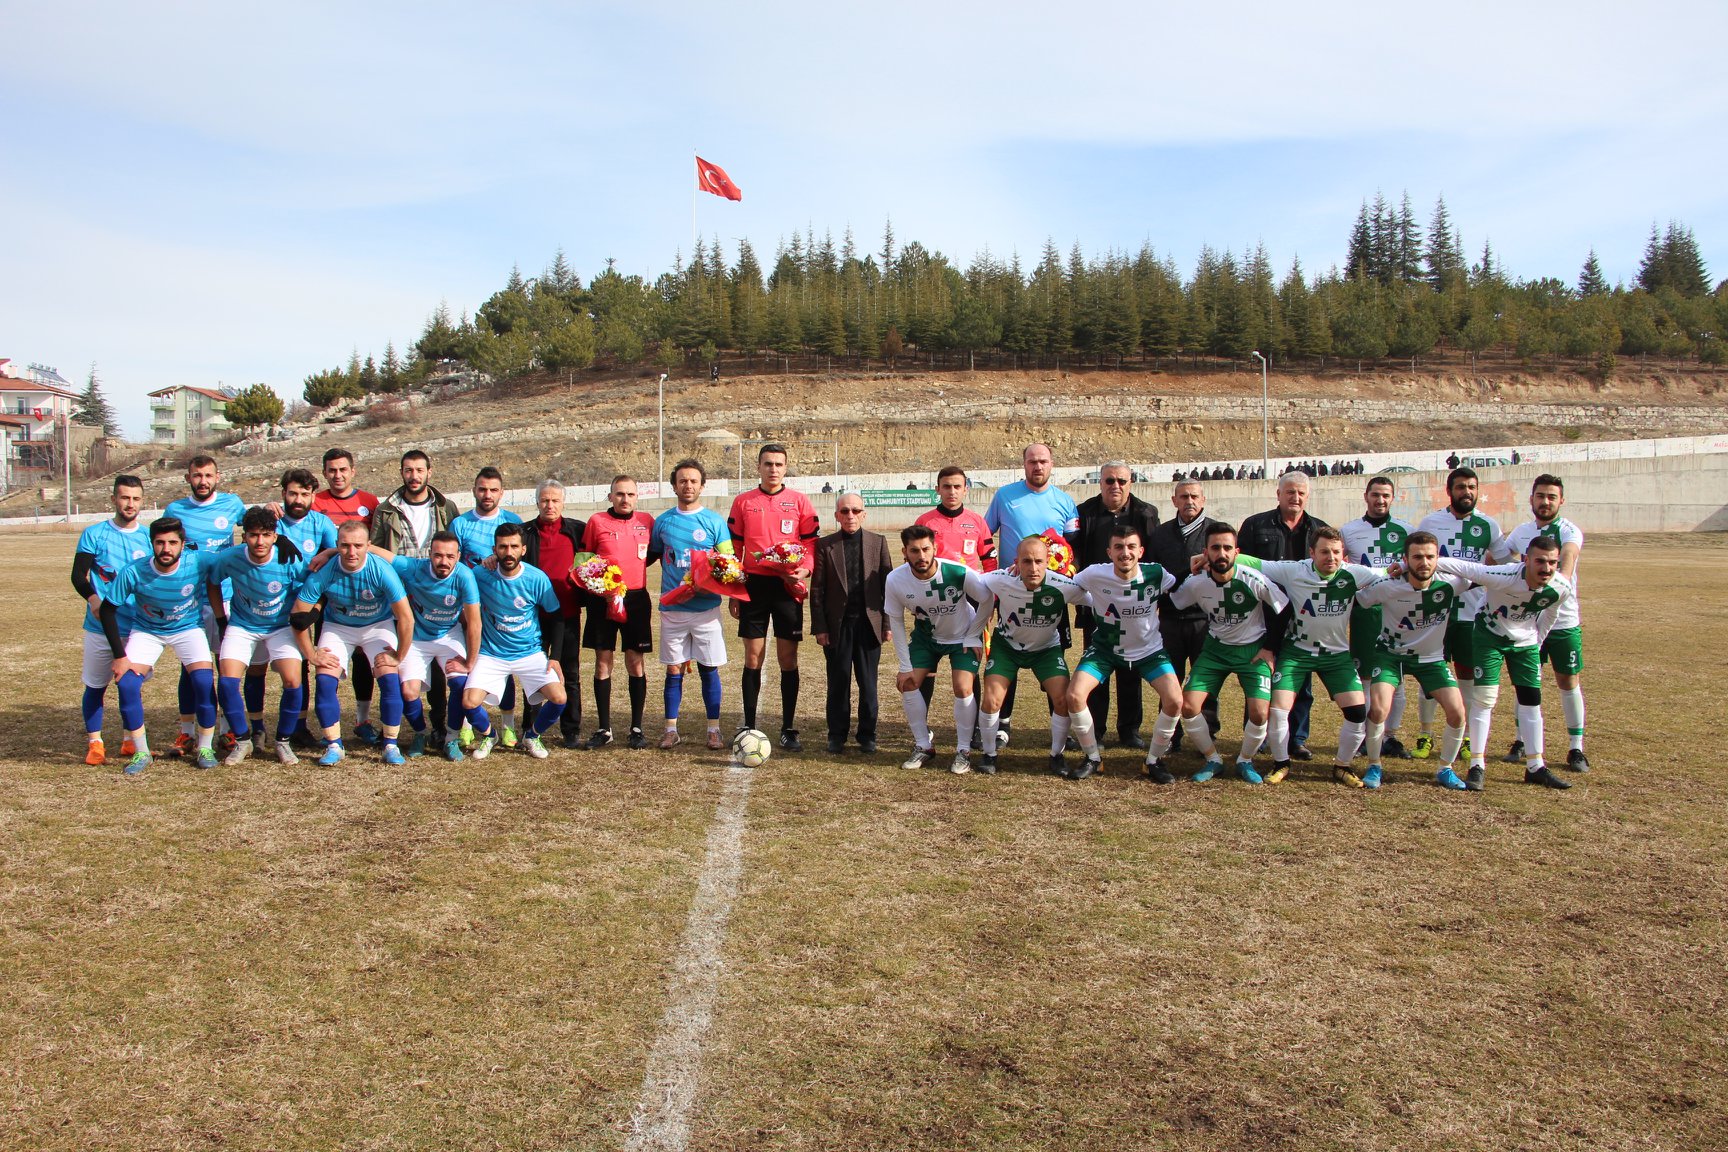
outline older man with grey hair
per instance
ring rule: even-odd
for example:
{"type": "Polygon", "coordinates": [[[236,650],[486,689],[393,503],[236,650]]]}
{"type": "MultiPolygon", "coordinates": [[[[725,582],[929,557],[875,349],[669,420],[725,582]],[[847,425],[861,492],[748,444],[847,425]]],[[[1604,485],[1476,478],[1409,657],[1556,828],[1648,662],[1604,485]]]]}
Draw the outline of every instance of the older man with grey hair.
{"type": "MultiPolygon", "coordinates": [[[[1238,529],[1238,543],[1241,553],[1264,560],[1299,561],[1310,558],[1316,532],[1329,524],[1305,512],[1311,485],[1308,475],[1291,469],[1278,479],[1276,508],[1247,517],[1238,529]]],[[[1313,757],[1306,745],[1313,697],[1309,678],[1305,675],[1289,715],[1289,749],[1291,759],[1306,761],[1313,757]]]]}
{"type": "MultiPolygon", "coordinates": [[[[559,719],[563,747],[572,749],[580,747],[581,710],[580,677],[581,641],[580,614],[584,593],[572,576],[575,555],[581,551],[586,522],[563,515],[565,488],[559,480],[547,477],[536,489],[537,518],[524,525],[525,561],[545,572],[557,595],[564,624],[562,641],[559,652],[547,651],[548,657],[559,661],[566,685],[568,704],[559,719]]],[[[523,725],[526,731],[530,706],[525,701],[523,725]]]]}
{"type": "MultiPolygon", "coordinates": [[[[1117,526],[1131,526],[1138,530],[1143,543],[1149,541],[1160,520],[1156,506],[1131,493],[1132,471],[1125,461],[1111,459],[1099,469],[1099,493],[1078,505],[1076,530],[1064,534],[1074,550],[1076,569],[1111,562],[1107,552],[1111,536],[1117,526]]],[[[1116,671],[1118,740],[1123,746],[1144,750],[1146,743],[1138,734],[1143,718],[1140,676],[1125,668],[1116,671]]],[[[1103,736],[1110,708],[1110,680],[1101,680],[1088,699],[1088,707],[1094,730],[1103,736]]],[[[1097,626],[1091,608],[1077,607],[1075,617],[1086,643],[1090,644],[1097,626]]],[[[1186,573],[1186,568],[1176,570],[1179,576],[1186,573]]]]}
{"type": "Polygon", "coordinates": [[[863,752],[873,753],[877,746],[879,660],[887,631],[885,604],[886,577],[894,565],[885,537],[864,528],[865,506],[860,493],[841,493],[836,502],[837,531],[818,540],[810,589],[811,624],[816,641],[824,649],[827,677],[826,716],[829,754],[842,753],[852,724],[851,691],[855,681],[858,692],[856,739],[863,752]]]}

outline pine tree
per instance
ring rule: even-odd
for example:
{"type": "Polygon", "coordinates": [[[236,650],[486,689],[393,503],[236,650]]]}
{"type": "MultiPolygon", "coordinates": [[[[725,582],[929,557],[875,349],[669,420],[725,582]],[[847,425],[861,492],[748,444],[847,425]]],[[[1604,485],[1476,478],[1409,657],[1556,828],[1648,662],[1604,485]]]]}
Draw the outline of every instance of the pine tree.
{"type": "Polygon", "coordinates": [[[402,365],[392,341],[387,341],[386,350],[378,370],[378,383],[382,391],[394,393],[401,390],[403,384],[402,373],[402,365]]]}
{"type": "Polygon", "coordinates": [[[1665,235],[1660,236],[1654,223],[1639,274],[1639,286],[1650,292],[1666,288],[1686,298],[1705,296],[1710,292],[1708,274],[1691,230],[1671,221],[1665,235]]]}
{"type": "Polygon", "coordinates": [[[1596,254],[1592,247],[1578,278],[1577,292],[1579,296],[1585,298],[1606,295],[1610,290],[1603,274],[1596,254]]]}
{"type": "Polygon", "coordinates": [[[1361,205],[1357,219],[1351,231],[1345,264],[1345,274],[1350,280],[1368,279],[1373,262],[1373,239],[1367,204],[1365,199],[1361,205]]]}
{"type": "Polygon", "coordinates": [[[1426,255],[1427,281],[1434,290],[1443,292],[1463,280],[1465,269],[1463,256],[1443,195],[1437,201],[1428,230],[1428,243],[1426,255]]]}
{"type": "Polygon", "coordinates": [[[1410,196],[1406,190],[1403,194],[1397,217],[1395,249],[1396,253],[1395,278],[1407,283],[1418,280],[1421,276],[1422,250],[1422,235],[1420,226],[1415,222],[1410,196]]]}
{"type": "Polygon", "coordinates": [[[120,433],[118,422],[111,406],[102,393],[97,372],[97,365],[93,362],[90,369],[86,386],[77,403],[78,409],[72,418],[75,423],[100,429],[105,437],[118,437],[120,433]]]}

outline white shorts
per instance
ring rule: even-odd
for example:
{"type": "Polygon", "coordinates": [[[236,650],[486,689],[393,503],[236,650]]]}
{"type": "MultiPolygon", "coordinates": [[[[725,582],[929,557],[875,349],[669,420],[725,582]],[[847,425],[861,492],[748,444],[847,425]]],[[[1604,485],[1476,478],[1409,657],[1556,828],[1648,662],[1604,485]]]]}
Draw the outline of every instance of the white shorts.
{"type": "Polygon", "coordinates": [[[467,654],[465,638],[454,630],[429,642],[415,639],[401,659],[400,676],[403,683],[417,682],[426,683],[430,668],[435,664],[441,667],[452,659],[466,661],[467,654]]]}
{"type": "Polygon", "coordinates": [[[369,659],[375,659],[381,652],[394,651],[397,640],[395,621],[393,616],[386,621],[364,626],[348,626],[327,621],[323,624],[317,648],[337,654],[341,670],[340,679],[349,675],[349,667],[355,648],[362,650],[369,659]]]}
{"type": "Polygon", "coordinates": [[[539,698],[540,690],[549,684],[563,684],[562,678],[552,671],[547,655],[537,654],[509,660],[483,654],[478,655],[474,667],[469,674],[465,690],[479,688],[485,692],[485,703],[495,705],[501,700],[504,684],[512,674],[519,679],[528,702],[534,702],[539,698]]]}
{"type": "Polygon", "coordinates": [[[266,633],[255,632],[230,622],[222,637],[218,652],[219,660],[238,661],[250,666],[256,662],[260,647],[264,650],[264,659],[271,663],[281,660],[301,661],[302,657],[292,628],[285,626],[266,633]]]}
{"type": "Polygon", "coordinates": [[[212,662],[212,655],[208,640],[201,628],[194,627],[163,637],[140,630],[134,630],[127,639],[125,656],[133,664],[153,669],[165,649],[172,649],[183,666],[212,662]]]}
{"type": "Polygon", "coordinates": [[[669,666],[682,664],[693,658],[700,664],[718,667],[728,663],[725,638],[720,616],[721,605],[701,612],[661,611],[660,618],[659,656],[662,664],[669,666]]]}
{"type": "Polygon", "coordinates": [[[113,655],[110,650],[105,634],[83,631],[83,655],[81,680],[84,687],[92,689],[102,689],[114,683],[112,668],[113,655]]]}

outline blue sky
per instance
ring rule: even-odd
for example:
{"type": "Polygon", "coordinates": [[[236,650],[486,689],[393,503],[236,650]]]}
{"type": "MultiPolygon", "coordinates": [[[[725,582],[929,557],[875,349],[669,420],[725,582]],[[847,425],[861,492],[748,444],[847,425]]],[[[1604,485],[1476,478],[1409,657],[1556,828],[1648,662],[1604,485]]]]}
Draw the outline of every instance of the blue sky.
{"type": "Polygon", "coordinates": [[[1728,38],[1728,5],[1715,2],[1361,4],[956,4],[442,4],[150,5],[0,0],[7,82],[0,89],[0,264],[0,356],[52,364],[78,382],[94,362],[131,435],[147,432],[146,392],[163,386],[268,383],[291,398],[308,372],[414,339],[439,300],[469,311],[500,285],[513,263],[537,274],[559,246],[584,278],[614,258],[622,271],[657,274],[691,246],[693,151],[725,167],[746,193],[738,205],[702,196],[695,224],[732,256],[744,236],[765,260],[794,229],[853,230],[862,249],[879,248],[883,222],[964,264],[980,249],[1034,259],[1047,237],[1093,254],[1151,243],[1188,273],[1202,244],[1239,251],[1263,242],[1281,270],[1297,255],[1311,272],[1337,263],[1361,200],[1408,191],[1423,223],[1442,193],[1473,259],[1486,237],[1513,274],[1573,277],[1593,246],[1611,280],[1632,278],[1652,220],[1692,226],[1714,279],[1728,276],[1728,73],[1715,58],[1728,38]]]}

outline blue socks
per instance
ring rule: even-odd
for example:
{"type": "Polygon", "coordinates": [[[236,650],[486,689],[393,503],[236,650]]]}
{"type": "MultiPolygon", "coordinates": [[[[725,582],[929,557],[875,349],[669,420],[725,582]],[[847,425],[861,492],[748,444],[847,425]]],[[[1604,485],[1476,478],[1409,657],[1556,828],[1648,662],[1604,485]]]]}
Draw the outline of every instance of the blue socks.
{"type": "Polygon", "coordinates": [[[707,720],[718,720],[721,712],[722,686],[719,667],[699,664],[702,694],[707,720]]]}
{"type": "Polygon", "coordinates": [[[674,721],[679,717],[682,697],[684,676],[682,672],[668,673],[665,680],[663,696],[665,718],[669,721],[674,721]]]}
{"type": "Polygon", "coordinates": [[[142,691],[143,678],[134,671],[128,670],[118,681],[117,689],[123,725],[128,732],[140,731],[144,728],[145,718],[142,691]]]}
{"type": "Polygon", "coordinates": [[[322,673],[317,673],[315,693],[315,714],[319,725],[326,730],[338,724],[341,718],[341,707],[338,695],[339,678],[322,673]]]}
{"type": "Polygon", "coordinates": [[[410,727],[417,732],[426,730],[426,723],[424,713],[424,705],[423,700],[417,697],[412,700],[405,700],[403,704],[403,713],[410,727]]]}
{"type": "Polygon", "coordinates": [[[475,733],[482,737],[490,734],[491,726],[488,712],[484,704],[466,710],[466,716],[475,733]]]}
{"type": "MultiPolygon", "coordinates": [[[[266,679],[265,674],[248,672],[243,682],[246,715],[261,715],[264,707],[266,687],[266,679]]],[[[233,727],[232,719],[229,726],[233,727]]]]}
{"type": "Polygon", "coordinates": [[[104,725],[104,711],[105,689],[84,687],[82,696],[81,709],[85,724],[85,731],[90,734],[100,734],[104,725]]]}
{"type": "Polygon", "coordinates": [[[404,705],[401,690],[400,676],[396,673],[387,673],[375,677],[380,690],[380,718],[384,728],[399,727],[402,721],[404,705]]]}
{"type": "Polygon", "coordinates": [[[190,676],[194,694],[194,715],[197,726],[202,729],[212,729],[216,726],[217,718],[214,685],[214,671],[208,668],[191,671],[190,676]]]}
{"type": "MultiPolygon", "coordinates": [[[[251,738],[247,714],[249,709],[243,701],[240,678],[223,676],[218,680],[218,690],[222,712],[227,718],[231,732],[237,740],[251,738]]],[[[247,691],[251,688],[251,677],[246,682],[247,691]]]]}
{"type": "Polygon", "coordinates": [[[196,698],[190,675],[183,667],[179,675],[177,690],[179,715],[185,716],[194,714],[196,703],[196,698]]]}
{"type": "Polygon", "coordinates": [[[279,740],[289,740],[298,725],[300,714],[304,710],[305,699],[305,690],[303,684],[292,688],[284,687],[282,691],[279,706],[277,733],[279,740]]]}
{"type": "Polygon", "coordinates": [[[550,701],[542,701],[538,708],[533,722],[532,735],[538,737],[548,730],[556,723],[564,710],[565,705],[561,703],[554,703],[550,701]]]}
{"type": "Polygon", "coordinates": [[[446,731],[449,738],[455,739],[462,725],[465,713],[462,703],[462,698],[467,680],[466,675],[448,675],[447,682],[446,731]]]}

